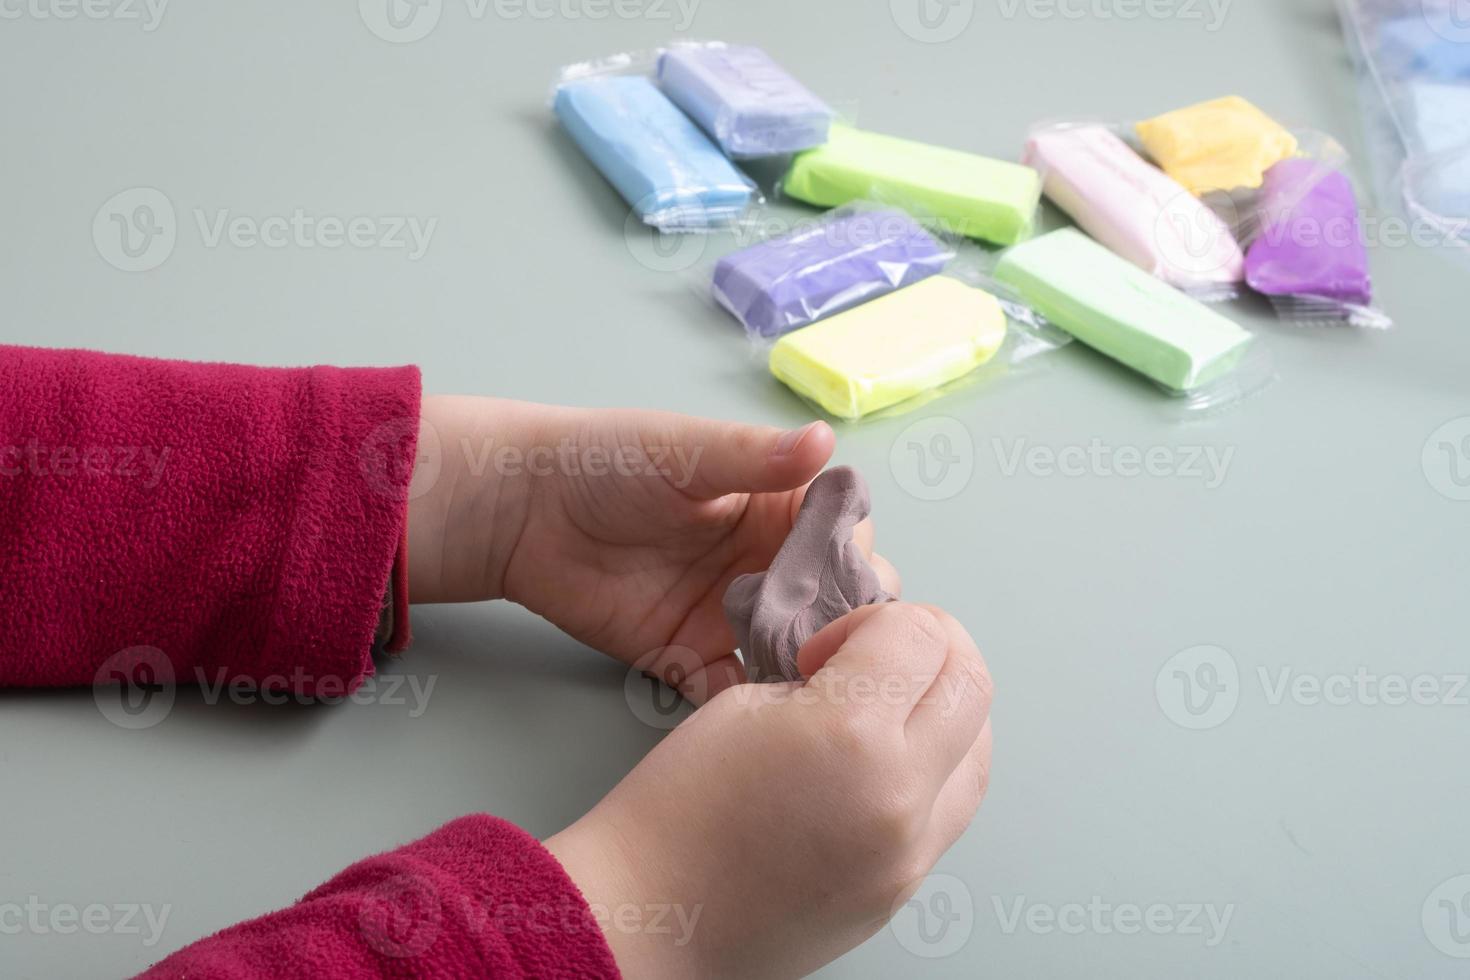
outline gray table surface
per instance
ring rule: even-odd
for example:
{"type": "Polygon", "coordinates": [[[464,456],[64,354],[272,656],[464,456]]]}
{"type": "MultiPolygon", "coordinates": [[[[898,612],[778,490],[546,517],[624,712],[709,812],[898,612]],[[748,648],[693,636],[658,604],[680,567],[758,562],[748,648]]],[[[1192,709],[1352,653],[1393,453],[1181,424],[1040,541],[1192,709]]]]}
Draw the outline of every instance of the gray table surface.
{"type": "MultiPolygon", "coordinates": [[[[1440,254],[1386,240],[1372,251],[1381,299],[1399,326],[1389,333],[1301,329],[1271,323],[1255,306],[1236,310],[1274,353],[1279,381],[1232,412],[1183,421],[1154,390],[1076,344],[1043,369],[934,402],[916,414],[838,429],[840,458],[870,477],[882,551],[903,570],[908,594],[952,608],[978,637],[998,681],[994,784],[977,821],[936,870],[921,908],[822,972],[825,977],[1464,977],[1470,969],[1465,534],[1470,516],[1465,269],[1440,254]],[[1115,465],[1153,451],[1152,472],[1121,475],[1115,465]]],[[[1361,149],[1349,73],[1328,2],[778,3],[761,0],[429,0],[419,18],[393,26],[380,3],[8,3],[0,26],[4,121],[3,340],[221,361],[422,365],[428,389],[585,405],[639,406],[795,425],[809,410],[763,374],[725,318],[624,224],[625,208],[554,127],[545,107],[548,83],[559,63],[680,35],[756,41],[872,129],[1014,158],[1029,122],[1050,116],[1137,117],[1232,91],[1361,149]],[[313,249],[289,236],[280,248],[212,234],[220,218],[399,216],[430,229],[424,254],[373,244],[313,249]],[[120,250],[108,215],[167,198],[155,217],[167,234],[134,258],[120,250]]],[[[327,710],[208,703],[186,691],[160,725],[133,732],[109,723],[86,691],[0,695],[0,978],[118,977],[222,926],[291,901],[355,858],[487,809],[547,836],[582,814],[659,740],[645,693],[624,694],[624,670],[508,604],[420,609],[398,691],[327,710]],[[92,929],[65,934],[65,910],[104,906],[92,929]],[[14,910],[41,909],[41,922],[16,929],[14,910]]]]}

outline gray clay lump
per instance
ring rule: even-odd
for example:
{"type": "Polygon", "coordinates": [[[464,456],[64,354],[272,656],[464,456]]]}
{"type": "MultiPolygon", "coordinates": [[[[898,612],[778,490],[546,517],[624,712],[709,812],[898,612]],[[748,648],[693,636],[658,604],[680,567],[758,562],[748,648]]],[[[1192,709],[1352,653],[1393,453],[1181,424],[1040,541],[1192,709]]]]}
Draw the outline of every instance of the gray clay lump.
{"type": "Polygon", "coordinates": [[[864,479],[850,467],[837,467],[820,474],[809,488],[788,536],[767,572],[743,575],[733,581],[724,595],[723,607],[742,651],[749,680],[758,683],[801,679],[796,656],[802,645],[825,625],[864,605],[892,600],[853,538],[854,529],[871,511],[870,497],[864,479]]]}

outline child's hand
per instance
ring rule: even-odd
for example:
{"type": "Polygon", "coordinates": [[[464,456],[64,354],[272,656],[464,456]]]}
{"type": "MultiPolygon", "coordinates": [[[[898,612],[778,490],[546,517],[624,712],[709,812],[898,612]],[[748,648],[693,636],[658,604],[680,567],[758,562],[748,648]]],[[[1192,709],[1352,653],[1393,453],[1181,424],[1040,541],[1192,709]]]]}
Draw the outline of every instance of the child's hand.
{"type": "MultiPolygon", "coordinates": [[[[571,409],[481,398],[425,398],[420,456],[434,452],[438,476],[410,505],[410,598],[421,603],[507,597],[541,615],[580,640],[631,664],[646,664],[698,702],[745,679],[722,608],[723,593],[734,576],[766,569],[790,529],[807,483],[821,471],[833,452],[835,436],[827,424],[815,423],[795,432],[646,411],[571,409]],[[704,669],[685,655],[651,659],[656,650],[687,647],[704,669]]],[[[886,590],[898,594],[897,576],[882,558],[872,559],[886,590]]],[[[854,538],[870,554],[872,526],[864,521],[854,538]]]]}
{"type": "Polygon", "coordinates": [[[806,682],[744,686],[723,692],[678,726],[587,816],[546,842],[595,908],[607,916],[603,927],[624,975],[640,977],[775,977],[804,975],[861,943],[879,929],[968,825],[986,789],[990,765],[990,678],[966,630],[941,610],[896,603],[857,610],[815,635],[799,654],[806,682]],[[659,918],[668,931],[630,927],[670,910],[659,918]]]}

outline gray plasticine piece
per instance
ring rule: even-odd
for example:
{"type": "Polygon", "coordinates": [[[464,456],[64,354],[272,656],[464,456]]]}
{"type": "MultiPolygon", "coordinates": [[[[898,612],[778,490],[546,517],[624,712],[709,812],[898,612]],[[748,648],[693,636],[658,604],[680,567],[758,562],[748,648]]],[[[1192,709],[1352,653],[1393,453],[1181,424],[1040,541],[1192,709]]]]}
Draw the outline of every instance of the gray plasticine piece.
{"type": "Polygon", "coordinates": [[[750,681],[757,683],[800,680],[796,656],[802,645],[825,625],[864,605],[892,601],[853,538],[854,527],[868,515],[872,506],[864,479],[850,467],[838,467],[820,474],[809,488],[793,527],[767,572],[742,575],[730,583],[723,600],[724,612],[736,635],[750,681]]]}

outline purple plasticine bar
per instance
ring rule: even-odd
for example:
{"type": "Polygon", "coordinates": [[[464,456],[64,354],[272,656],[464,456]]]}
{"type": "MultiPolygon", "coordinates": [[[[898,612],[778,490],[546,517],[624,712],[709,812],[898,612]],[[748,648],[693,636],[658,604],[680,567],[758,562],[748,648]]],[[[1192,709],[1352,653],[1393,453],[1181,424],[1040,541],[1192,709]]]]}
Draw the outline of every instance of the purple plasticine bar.
{"type": "Polygon", "coordinates": [[[824,103],[776,63],[759,47],[713,43],[674,46],[660,57],[657,70],[658,80],[663,91],[720,144],[725,153],[733,157],[755,157],[792,153],[826,143],[833,112],[824,103]]]}
{"type": "Polygon", "coordinates": [[[752,336],[771,338],[941,272],[955,253],[905,214],[895,210],[860,211],[817,222],[810,227],[739,250],[719,260],[713,274],[713,292],[717,301],[735,316],[752,336]]]}
{"type": "Polygon", "coordinates": [[[1367,255],[1360,231],[1357,203],[1351,183],[1345,175],[1316,161],[1297,158],[1279,162],[1266,171],[1261,200],[1262,221],[1260,233],[1245,256],[1247,282],[1254,290],[1272,297],[1299,296],[1358,306],[1370,304],[1372,295],[1367,255]]]}

